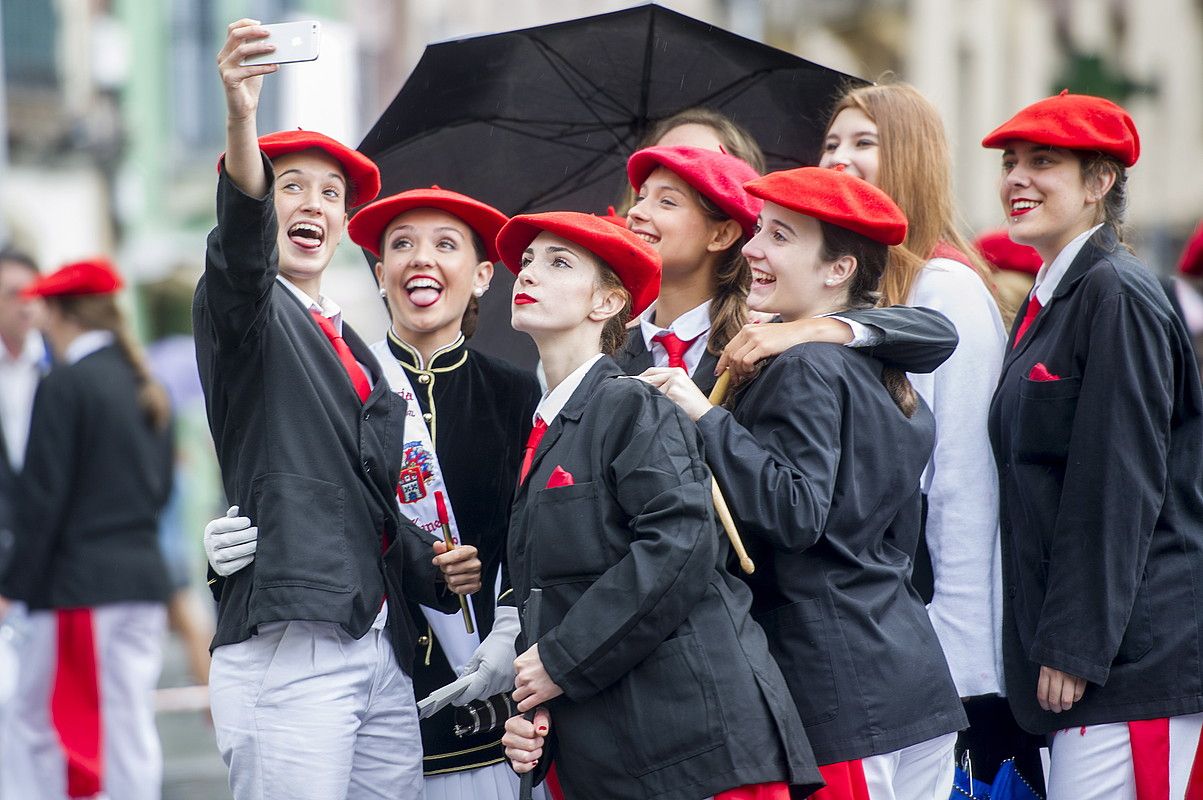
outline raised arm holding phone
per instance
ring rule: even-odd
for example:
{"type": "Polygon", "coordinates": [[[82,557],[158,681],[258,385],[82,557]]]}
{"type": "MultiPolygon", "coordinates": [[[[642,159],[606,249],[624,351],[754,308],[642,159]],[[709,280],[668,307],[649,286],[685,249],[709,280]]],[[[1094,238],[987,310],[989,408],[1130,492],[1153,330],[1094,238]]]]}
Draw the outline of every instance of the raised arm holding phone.
{"type": "Polygon", "coordinates": [[[279,69],[275,64],[243,65],[247,58],[275,51],[262,25],[246,19],[233,23],[217,60],[227,100],[227,149],[218,167],[217,226],[208,238],[205,275],[197,287],[193,313],[198,363],[226,494],[258,526],[254,562],[210,575],[220,604],[210,689],[214,725],[235,798],[417,797],[421,792],[421,751],[410,671],[415,632],[404,599],[451,611],[459,609],[456,594],[478,589],[480,563],[470,545],[451,550],[401,517],[394,498],[403,450],[404,401],[389,389],[378,361],[321,289],[321,277],[346,229],[347,208],[367,202],[379,192],[379,174],[372,161],[329,137],[307,130],[258,135],[255,118],[264,76],[279,69]]]}

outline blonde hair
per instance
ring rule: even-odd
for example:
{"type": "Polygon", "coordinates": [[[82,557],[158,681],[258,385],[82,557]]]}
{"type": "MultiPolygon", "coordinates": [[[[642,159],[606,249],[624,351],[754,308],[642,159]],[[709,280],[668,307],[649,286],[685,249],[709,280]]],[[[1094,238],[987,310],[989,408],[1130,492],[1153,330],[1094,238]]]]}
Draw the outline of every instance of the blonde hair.
{"type": "Polygon", "coordinates": [[[58,308],[62,315],[87,330],[103,330],[113,333],[119,350],[133,369],[138,383],[138,400],[147,420],[156,431],[164,431],[170,422],[171,412],[170,401],[165,390],[151,375],[144,352],[133,337],[113,294],[94,294],[90,295],[70,295],[47,297],[47,303],[58,308]]]}
{"type": "MultiPolygon", "coordinates": [[[[894,82],[860,87],[848,92],[834,108],[828,126],[828,130],[840,112],[850,108],[859,110],[874,122],[878,130],[879,163],[877,185],[897,203],[908,219],[908,231],[903,244],[890,248],[890,261],[881,285],[884,306],[906,304],[920,271],[941,243],[960,251],[969,266],[977,273],[997,304],[998,299],[988,266],[960,232],[953,197],[950,151],[939,111],[916,89],[907,83],[894,82]]],[[[1007,323],[1014,311],[1000,306],[1007,323]]]]}
{"type": "MultiPolygon", "coordinates": [[[[742,252],[745,237],[742,233],[740,238],[719,255],[719,260],[712,271],[713,285],[709,310],[711,328],[706,350],[717,356],[721,356],[723,349],[748,321],[747,297],[751,283],[751,268],[742,252]]],[[[722,222],[732,219],[707,197],[690,187],[705,215],[713,221],[722,222]]]]}

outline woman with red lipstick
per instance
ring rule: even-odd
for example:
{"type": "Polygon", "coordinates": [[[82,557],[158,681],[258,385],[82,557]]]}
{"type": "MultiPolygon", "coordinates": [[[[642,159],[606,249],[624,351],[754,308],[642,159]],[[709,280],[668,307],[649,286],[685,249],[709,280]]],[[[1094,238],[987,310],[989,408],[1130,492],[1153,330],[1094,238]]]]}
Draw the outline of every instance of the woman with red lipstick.
{"type": "Polygon", "coordinates": [[[655,296],[660,272],[659,256],[637,236],[592,215],[557,212],[514,217],[497,238],[502,259],[516,274],[512,325],[536,340],[550,389],[540,402],[522,462],[510,525],[509,564],[519,608],[537,588],[543,597],[537,628],[522,631],[514,696],[520,712],[538,708],[533,721],[511,717],[503,743],[516,771],[545,773],[553,761],[566,797],[576,800],[651,797],[667,800],[734,799],[788,800],[790,783],[805,793],[818,786],[818,774],[780,671],[769,655],[763,632],[750,621],[748,588],[724,568],[727,549],[712,515],[709,482],[697,431],[673,404],[642,382],[628,379],[608,355],[620,347],[629,315],[643,311],[655,296]]]}
{"type": "Polygon", "coordinates": [[[1152,273],[1122,242],[1128,172],[1139,156],[1139,136],[1130,115],[1109,100],[1063,92],[1022,109],[983,140],[983,146],[1003,150],[1000,195],[1012,240],[1035,248],[1045,262],[1014,327],[990,413],[990,433],[1000,476],[1003,567],[1006,586],[1003,627],[1007,695],[1017,719],[1027,730],[1052,737],[1048,799],[1193,797],[1203,791],[1203,753],[1198,752],[1203,713],[1203,475],[1197,465],[1203,446],[1203,397],[1187,334],[1152,273]]]}
{"type": "MultiPolygon", "coordinates": [[[[697,422],[709,461],[758,569],[746,579],[754,594],[753,612],[786,679],[828,786],[814,796],[826,800],[895,800],[948,797],[952,788],[954,743],[966,719],[933,626],[910,581],[911,558],[920,523],[919,479],[933,447],[935,420],[899,370],[887,368],[863,350],[826,343],[804,343],[767,362],[755,379],[740,386],[727,409],[713,406],[679,371],[666,370],[647,378],[697,422]]],[[[902,242],[908,225],[900,209],[880,190],[846,173],[813,167],[770,174],[746,184],[747,191],[764,201],[756,235],[743,248],[755,276],[748,300],[751,309],[780,315],[785,322],[874,306],[890,246],[902,242]]]]}
{"type": "MultiPolygon", "coordinates": [[[[356,213],[348,228],[351,239],[377,256],[376,276],[392,322],[385,339],[371,346],[392,388],[408,402],[404,462],[398,493],[404,515],[426,530],[438,523],[433,493],[443,493],[455,541],[476,546],[482,564],[482,589],[470,598],[476,633],[467,634],[462,617],[411,603],[410,612],[424,627],[414,665],[415,694],[419,699],[469,673],[473,682],[453,701],[456,706],[510,692],[513,687],[514,640],[520,623],[509,592],[499,599],[510,507],[522,452],[540,390],[534,376],[466,346],[474,331],[478,301],[488,288],[498,256],[494,240],[508,218],[494,208],[456,192],[435,188],[405,191],[374,202],[356,213]]],[[[426,800],[512,800],[518,793],[518,780],[506,762],[497,729],[462,737],[455,735],[455,709],[448,706],[421,721],[426,800]]]]}

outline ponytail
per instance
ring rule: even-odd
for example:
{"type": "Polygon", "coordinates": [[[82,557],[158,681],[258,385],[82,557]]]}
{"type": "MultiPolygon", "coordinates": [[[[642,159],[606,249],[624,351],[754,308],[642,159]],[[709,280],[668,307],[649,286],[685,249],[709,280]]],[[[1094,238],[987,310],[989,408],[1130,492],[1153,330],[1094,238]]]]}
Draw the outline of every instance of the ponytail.
{"type": "Polygon", "coordinates": [[[153,429],[160,432],[166,430],[171,420],[170,400],[163,386],[153,378],[143,350],[133,337],[112,294],[98,295],[79,295],[48,298],[50,302],[57,304],[62,314],[87,330],[106,330],[114,335],[116,345],[135,373],[139,405],[153,429]]]}

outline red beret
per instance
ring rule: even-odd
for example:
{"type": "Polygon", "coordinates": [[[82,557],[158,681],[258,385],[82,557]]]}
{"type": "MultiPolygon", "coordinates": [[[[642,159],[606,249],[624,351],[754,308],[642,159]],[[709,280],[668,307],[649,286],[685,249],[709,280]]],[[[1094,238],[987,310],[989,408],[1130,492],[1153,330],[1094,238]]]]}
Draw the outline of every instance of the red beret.
{"type": "Polygon", "coordinates": [[[1088,95],[1069,94],[1066,89],[1058,95],[1041,100],[1026,107],[983,139],[982,146],[988,148],[1004,148],[1008,141],[1018,140],[1075,150],[1095,150],[1111,155],[1126,167],[1134,166],[1139,156],[1140,148],[1139,134],[1131,117],[1124,109],[1109,100],[1088,95]]]}
{"type": "Polygon", "coordinates": [[[632,298],[632,316],[639,316],[656,298],[660,289],[661,260],[657,252],[648,244],[626,229],[595,215],[573,212],[549,212],[515,216],[502,229],[497,238],[497,248],[504,263],[515,274],[519,274],[523,252],[541,231],[546,231],[585,248],[595,255],[617,274],[632,298]]]}
{"type": "Polygon", "coordinates": [[[774,172],[744,185],[750,194],[800,213],[844,228],[886,245],[898,245],[905,239],[908,224],[905,215],[893,200],[880,189],[842,170],[804,167],[790,170],[774,172]]]}
{"type": "Polygon", "coordinates": [[[1017,243],[1010,239],[1007,229],[997,229],[982,233],[974,242],[975,247],[986,261],[999,270],[1025,273],[1035,276],[1044,262],[1038,252],[1030,246],[1017,243]]]}
{"type": "Polygon", "coordinates": [[[23,298],[59,296],[70,296],[114,293],[121,289],[124,284],[120,276],[110,262],[103,258],[97,258],[67,264],[54,272],[39,278],[24,288],[21,293],[23,298]]]}
{"type": "Polygon", "coordinates": [[[743,189],[744,185],[759,176],[754,168],[741,159],[725,153],[692,146],[656,146],[639,150],[629,158],[627,167],[628,177],[633,188],[638,191],[656,168],[662,166],[670,170],[740,224],[749,239],[754,234],[756,221],[762,204],[743,189]]]}
{"type": "Polygon", "coordinates": [[[403,212],[418,208],[434,208],[445,212],[461,220],[482,239],[489,260],[495,262],[499,260],[495,242],[496,236],[508,219],[502,212],[484,203],[462,194],[435,186],[429,189],[417,189],[401,192],[376,201],[358,211],[350,221],[348,229],[351,240],[380,257],[381,238],[392,221],[403,212]]]}
{"type": "Polygon", "coordinates": [[[1203,221],[1198,226],[1188,240],[1181,255],[1178,266],[1179,272],[1184,275],[1203,276],[1203,221]]]}
{"type": "MultiPolygon", "coordinates": [[[[363,154],[342,144],[335,139],[313,131],[297,130],[287,130],[263,135],[257,140],[261,150],[270,160],[282,155],[316,148],[325,152],[340,164],[349,183],[348,209],[371,201],[379,194],[381,186],[380,173],[374,162],[363,154]]],[[[223,152],[218,160],[218,170],[222,167],[225,156],[223,152]]]]}

